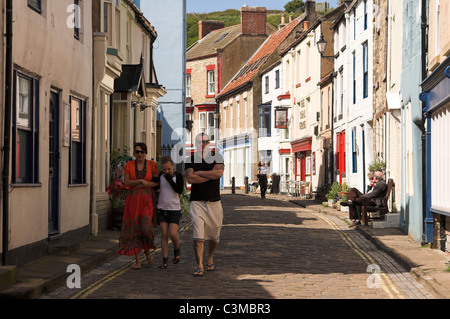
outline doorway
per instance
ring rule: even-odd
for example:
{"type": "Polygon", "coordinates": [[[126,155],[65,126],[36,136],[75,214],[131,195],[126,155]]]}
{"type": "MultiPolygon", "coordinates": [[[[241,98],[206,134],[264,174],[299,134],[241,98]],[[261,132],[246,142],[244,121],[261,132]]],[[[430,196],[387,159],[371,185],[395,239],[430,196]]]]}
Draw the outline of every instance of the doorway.
{"type": "Polygon", "coordinates": [[[49,112],[49,178],[48,201],[48,230],[49,236],[55,235],[59,233],[59,169],[60,163],[59,140],[59,120],[60,116],[59,107],[59,93],[51,90],[49,112]]]}

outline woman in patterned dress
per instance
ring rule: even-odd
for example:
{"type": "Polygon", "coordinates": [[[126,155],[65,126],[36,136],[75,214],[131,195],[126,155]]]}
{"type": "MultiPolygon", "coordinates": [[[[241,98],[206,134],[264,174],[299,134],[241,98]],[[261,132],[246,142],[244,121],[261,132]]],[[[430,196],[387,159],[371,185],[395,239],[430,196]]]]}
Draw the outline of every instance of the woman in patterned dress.
{"type": "Polygon", "coordinates": [[[148,263],[152,264],[154,260],[150,253],[149,249],[155,249],[153,228],[156,224],[155,204],[155,197],[153,188],[159,186],[157,163],[153,161],[146,160],[147,148],[145,143],[135,143],[134,152],[136,159],[128,162],[125,167],[124,174],[124,185],[129,188],[126,199],[123,219],[119,242],[119,248],[118,253],[122,255],[135,256],[136,260],[133,269],[141,269],[141,260],[140,255],[142,250],[144,250],[148,263]]]}

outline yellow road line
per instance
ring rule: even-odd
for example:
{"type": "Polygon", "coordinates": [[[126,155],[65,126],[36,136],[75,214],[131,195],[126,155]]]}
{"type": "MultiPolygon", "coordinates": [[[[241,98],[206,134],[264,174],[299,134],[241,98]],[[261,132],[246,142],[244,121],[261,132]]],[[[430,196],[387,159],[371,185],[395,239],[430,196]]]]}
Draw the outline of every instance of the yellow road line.
{"type": "MultiPolygon", "coordinates": [[[[70,298],[71,299],[84,299],[91,294],[100,288],[108,282],[122,275],[132,268],[129,267],[135,261],[130,261],[125,265],[119,268],[100,279],[93,283],[70,298]]],[[[183,226],[178,230],[179,235],[186,231],[191,225],[190,221],[183,226]]],[[[152,252],[152,255],[157,252],[158,252],[162,249],[158,248],[152,252]]],[[[141,254],[142,259],[144,254],[141,254]]]]}
{"type": "MultiPolygon", "coordinates": [[[[374,260],[357,244],[331,220],[319,213],[313,212],[312,213],[326,222],[334,229],[336,230],[351,249],[355,252],[369,265],[376,264],[374,260]]],[[[405,298],[398,290],[395,285],[392,281],[380,268],[381,279],[385,279],[381,281],[381,285],[383,289],[389,296],[392,300],[394,298],[393,294],[389,291],[389,287],[399,298],[403,299],[405,298]],[[386,281],[387,285],[383,282],[386,281]]]]}

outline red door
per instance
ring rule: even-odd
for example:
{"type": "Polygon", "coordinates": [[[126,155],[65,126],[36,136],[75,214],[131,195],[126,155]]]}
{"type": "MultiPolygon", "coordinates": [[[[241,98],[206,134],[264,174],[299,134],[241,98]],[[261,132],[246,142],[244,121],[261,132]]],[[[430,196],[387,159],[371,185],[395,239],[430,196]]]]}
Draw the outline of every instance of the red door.
{"type": "Polygon", "coordinates": [[[306,158],[303,153],[303,155],[300,159],[300,172],[301,174],[300,179],[301,181],[305,181],[306,179],[306,158]]]}
{"type": "Polygon", "coordinates": [[[337,134],[337,155],[336,153],[337,161],[337,167],[339,171],[339,183],[342,184],[342,178],[344,173],[345,175],[346,171],[346,162],[345,141],[345,131],[343,131],[337,134]]]}

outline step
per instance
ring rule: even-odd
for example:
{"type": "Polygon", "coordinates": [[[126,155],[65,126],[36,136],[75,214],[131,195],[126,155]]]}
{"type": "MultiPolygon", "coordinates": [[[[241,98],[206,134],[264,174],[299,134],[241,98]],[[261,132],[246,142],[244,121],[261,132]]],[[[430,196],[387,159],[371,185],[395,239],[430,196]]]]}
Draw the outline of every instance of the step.
{"type": "Polygon", "coordinates": [[[385,220],[381,221],[372,221],[372,228],[378,228],[376,229],[385,228],[396,228],[400,227],[400,213],[389,213],[385,215],[385,220]]]}
{"type": "Polygon", "coordinates": [[[1,291],[13,285],[17,282],[17,267],[15,266],[0,266],[0,291],[1,291]]]}

